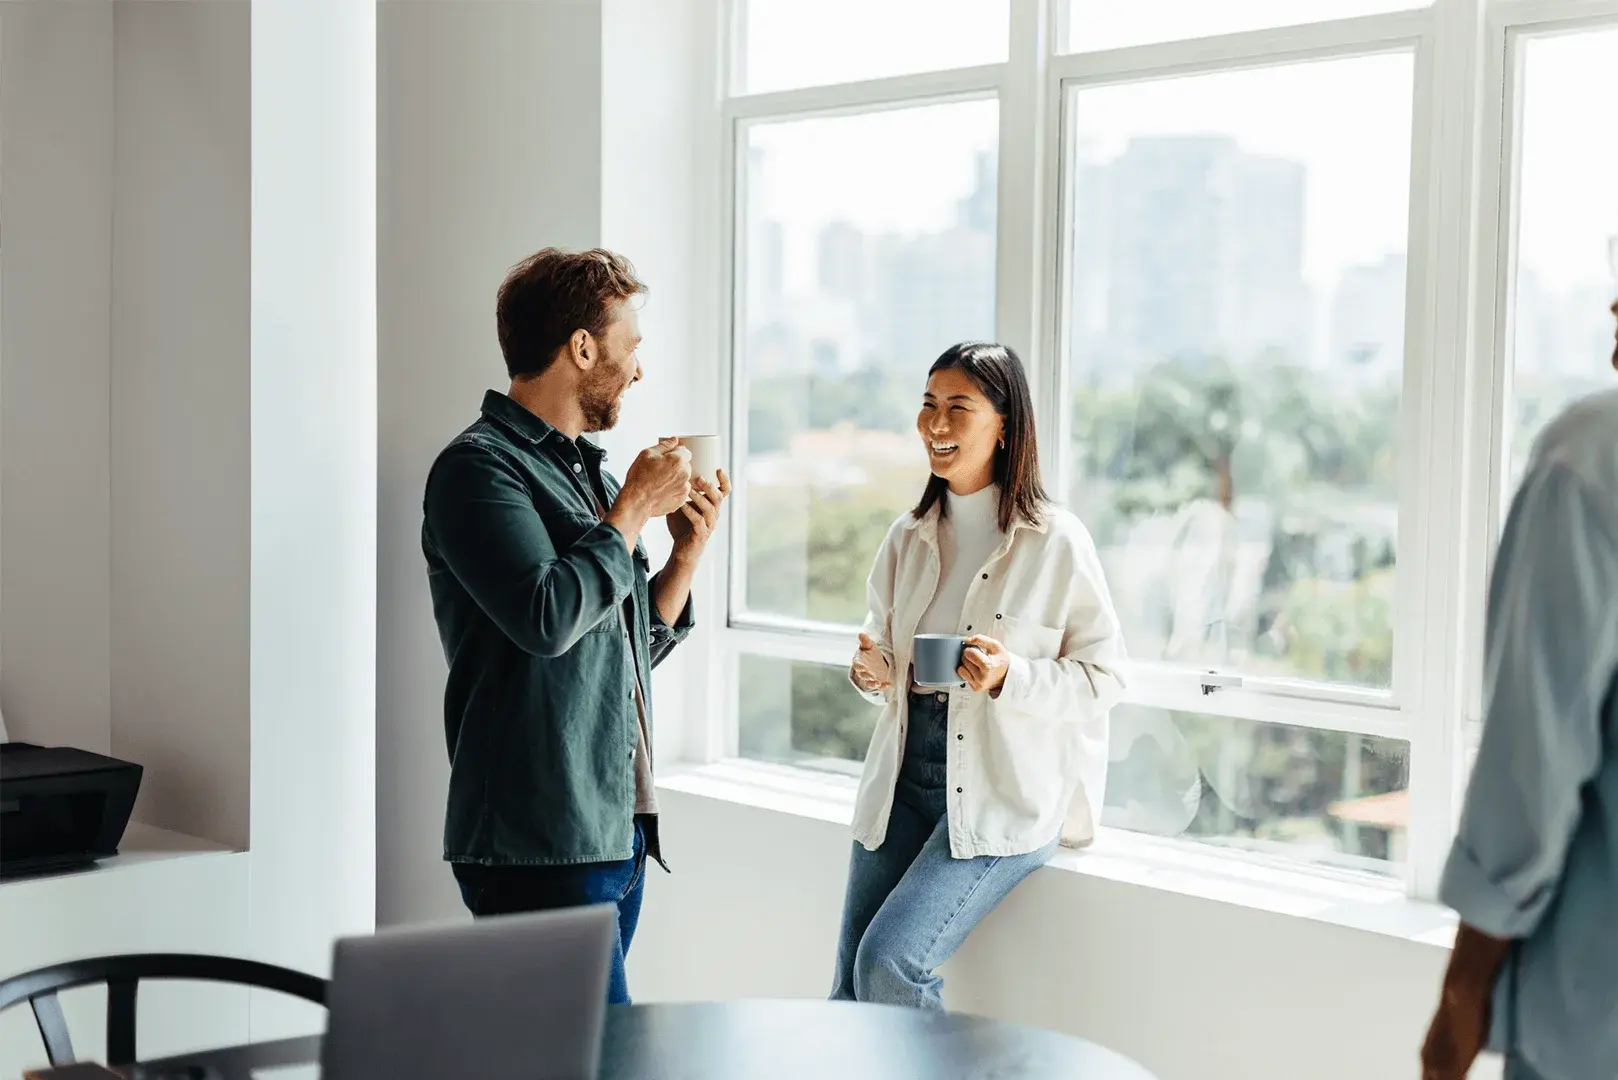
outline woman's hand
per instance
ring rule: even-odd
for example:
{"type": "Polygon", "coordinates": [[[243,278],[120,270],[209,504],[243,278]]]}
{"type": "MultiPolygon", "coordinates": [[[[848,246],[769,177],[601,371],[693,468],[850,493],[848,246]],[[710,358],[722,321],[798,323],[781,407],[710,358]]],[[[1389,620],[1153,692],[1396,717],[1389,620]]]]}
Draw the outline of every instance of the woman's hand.
{"type": "Polygon", "coordinates": [[[859,648],[850,670],[856,684],[863,692],[886,691],[892,684],[892,669],[889,660],[880,650],[874,640],[862,632],[859,636],[859,648]]]}
{"type": "Polygon", "coordinates": [[[961,667],[956,672],[972,690],[997,696],[1003,685],[1009,669],[1010,654],[1002,643],[995,639],[982,635],[974,635],[966,639],[961,667]]]}

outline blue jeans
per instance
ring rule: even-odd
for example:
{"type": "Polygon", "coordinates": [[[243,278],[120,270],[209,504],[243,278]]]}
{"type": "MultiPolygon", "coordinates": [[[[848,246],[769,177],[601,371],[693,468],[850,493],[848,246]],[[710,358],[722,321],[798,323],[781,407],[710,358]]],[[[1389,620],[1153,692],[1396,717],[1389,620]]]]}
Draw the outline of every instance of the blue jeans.
{"type": "Polygon", "coordinates": [[[614,942],[608,997],[608,1004],[630,1004],[624,962],[635,932],[643,898],[647,842],[642,824],[636,820],[633,858],[622,861],[551,866],[451,864],[466,907],[476,917],[533,912],[605,903],[617,906],[618,939],[614,942]]]}
{"type": "Polygon", "coordinates": [[[884,842],[874,853],[854,843],[848,877],[832,998],[942,1010],[941,979],[934,970],[953,954],[975,926],[1022,880],[1048,860],[1057,847],[1057,837],[1036,852],[1017,856],[958,859],[951,857],[946,812],[948,727],[945,694],[911,694],[903,760],[884,842]]]}

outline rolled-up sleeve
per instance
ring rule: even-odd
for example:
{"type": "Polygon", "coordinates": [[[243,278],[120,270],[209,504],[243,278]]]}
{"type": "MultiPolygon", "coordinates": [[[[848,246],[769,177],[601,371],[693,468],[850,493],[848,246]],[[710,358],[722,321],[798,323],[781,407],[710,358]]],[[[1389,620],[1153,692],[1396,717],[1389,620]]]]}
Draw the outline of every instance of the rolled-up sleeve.
{"type": "Polygon", "coordinates": [[[1613,512],[1571,469],[1550,461],[1532,469],[1513,502],[1496,561],[1488,603],[1484,730],[1456,838],[1442,878],[1439,897],[1472,927],[1501,938],[1519,938],[1531,935],[1557,894],[1566,853],[1580,817],[1583,790],[1601,765],[1603,743],[1600,716],[1618,664],[1618,541],[1613,512]]]}
{"type": "Polygon", "coordinates": [[[650,660],[654,668],[667,658],[674,648],[686,639],[695,627],[694,598],[689,596],[680,614],[671,626],[665,621],[655,602],[648,604],[650,641],[649,646],[650,660]]]}

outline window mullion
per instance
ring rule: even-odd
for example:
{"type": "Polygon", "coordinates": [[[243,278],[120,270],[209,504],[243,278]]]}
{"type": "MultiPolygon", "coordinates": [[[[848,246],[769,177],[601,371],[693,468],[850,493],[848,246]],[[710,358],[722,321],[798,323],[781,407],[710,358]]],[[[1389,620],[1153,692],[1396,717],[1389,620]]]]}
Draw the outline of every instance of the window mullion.
{"type": "Polygon", "coordinates": [[[1413,692],[1411,740],[1410,888],[1416,897],[1434,898],[1451,837],[1458,769],[1463,652],[1456,632],[1466,612],[1464,552],[1466,531],[1465,464],[1480,442],[1479,432],[1468,424],[1467,394],[1474,342],[1471,330],[1476,279],[1477,223],[1483,212],[1478,182],[1481,153],[1483,15],[1475,0],[1435,0],[1434,31],[1423,47],[1423,70],[1418,83],[1424,168],[1419,168],[1412,216],[1421,263],[1412,276],[1410,354],[1415,360],[1407,386],[1412,391],[1404,422],[1404,439],[1417,453],[1402,514],[1412,546],[1400,550],[1407,572],[1400,623],[1410,641],[1397,662],[1413,692]]]}
{"type": "Polygon", "coordinates": [[[1046,62],[1047,5],[1041,0],[1011,0],[1010,51],[999,93],[1000,116],[996,231],[996,337],[1019,352],[1025,360],[1037,401],[1052,393],[1044,360],[1041,291],[1041,266],[1044,175],[1042,171],[1044,144],[1042,119],[1045,91],[1043,73],[1046,62]]]}

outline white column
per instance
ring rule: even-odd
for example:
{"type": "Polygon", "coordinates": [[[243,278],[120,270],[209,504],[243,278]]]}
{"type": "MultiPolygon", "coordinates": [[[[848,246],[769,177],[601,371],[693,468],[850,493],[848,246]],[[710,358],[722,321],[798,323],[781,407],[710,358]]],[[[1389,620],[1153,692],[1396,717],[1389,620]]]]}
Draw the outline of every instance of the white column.
{"type": "Polygon", "coordinates": [[[544,245],[586,249],[601,242],[601,12],[591,1],[392,1],[379,5],[378,282],[381,386],[378,401],[380,439],[378,705],[385,722],[378,731],[378,920],[385,925],[466,915],[441,847],[449,768],[443,730],[444,658],[433,619],[420,538],[424,481],[436,454],[478,415],[484,390],[508,386],[494,327],[496,289],[511,266],[544,245]]]}
{"type": "MultiPolygon", "coordinates": [[[[250,939],[257,957],[324,973],[334,936],[369,930],[375,918],[375,723],[377,442],[376,255],[376,0],[258,0],[252,10],[251,560],[251,844],[250,939]]],[[[262,1038],[319,1025],[320,1018],[267,995],[253,1003],[253,1036],[262,1038]]]]}

